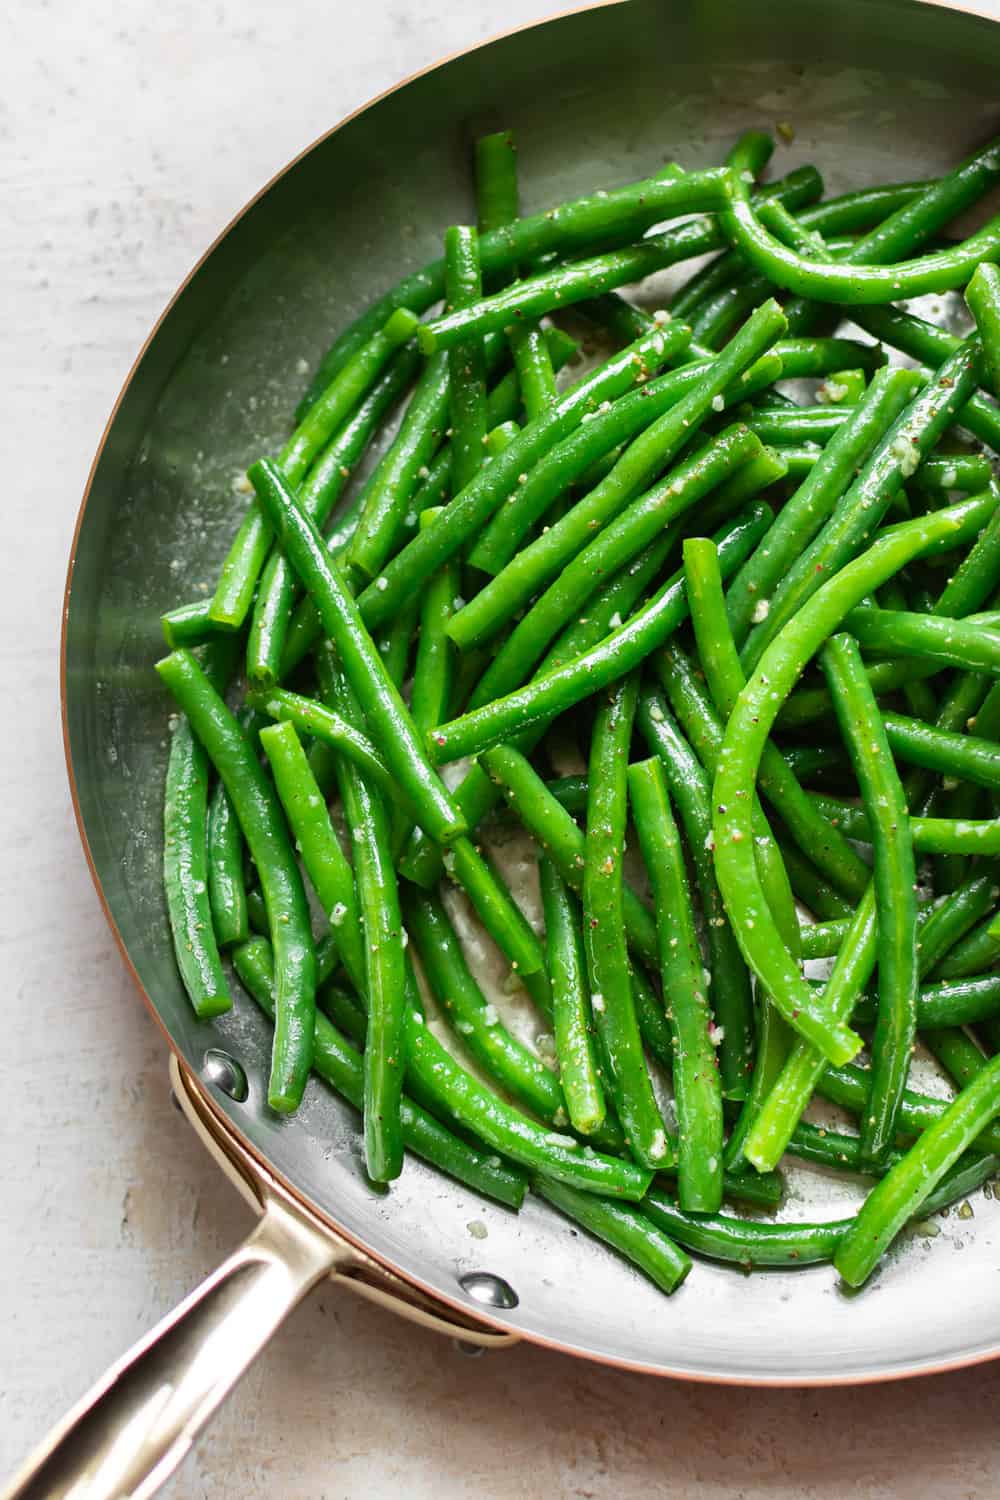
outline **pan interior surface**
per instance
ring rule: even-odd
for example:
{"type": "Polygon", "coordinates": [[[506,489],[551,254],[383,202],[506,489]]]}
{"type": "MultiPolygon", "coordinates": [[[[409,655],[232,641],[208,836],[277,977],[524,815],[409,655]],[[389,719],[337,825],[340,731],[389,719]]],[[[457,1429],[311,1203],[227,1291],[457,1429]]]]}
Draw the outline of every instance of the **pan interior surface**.
{"type": "MultiPolygon", "coordinates": [[[[1000,27],[972,16],[897,0],[846,0],[834,11],[817,0],[774,0],[764,9],[705,0],[635,0],[566,17],[492,43],[413,80],[322,141],[257,200],[205,260],[168,310],[125,391],[94,473],[71,576],[65,656],[68,753],[95,872],[123,945],[175,1048],[199,1074],[210,1047],[238,1056],[251,1083],[245,1103],[215,1097],[250,1145],[319,1210],[399,1273],[469,1311],[487,1311],[506,1327],[592,1357],[663,1373],[750,1382],[828,1382],[892,1376],[972,1361],[1000,1350],[1000,1202],[977,1198],[974,1220],[950,1216],[906,1235],[864,1293],[845,1296],[831,1268],[753,1274],[701,1262],[673,1299],[533,1200],[515,1218],[411,1160],[391,1193],[375,1194],[364,1178],[356,1116],[314,1081],[296,1118],[276,1119],[263,1102],[271,1031],[248,999],[214,1024],[195,1023],[175,972],[161,888],[161,800],[171,709],[150,666],[161,653],[160,611],[209,590],[247,497],[238,484],[247,462],[278,445],[310,372],[333,335],[400,274],[436,254],[443,226],[471,218],[468,145],[482,131],[511,125],[518,133],[525,210],[648,174],[671,158],[692,166],[719,160],[740,130],[789,122],[795,139],[776,152],[775,172],[815,161],[833,194],[854,186],[944,171],[994,129],[1000,27]],[[458,1279],[473,1271],[499,1274],[516,1292],[516,1307],[483,1309],[458,1279]]],[[[813,1171],[793,1180],[785,1218],[839,1217],[856,1192],[813,1171]]]]}

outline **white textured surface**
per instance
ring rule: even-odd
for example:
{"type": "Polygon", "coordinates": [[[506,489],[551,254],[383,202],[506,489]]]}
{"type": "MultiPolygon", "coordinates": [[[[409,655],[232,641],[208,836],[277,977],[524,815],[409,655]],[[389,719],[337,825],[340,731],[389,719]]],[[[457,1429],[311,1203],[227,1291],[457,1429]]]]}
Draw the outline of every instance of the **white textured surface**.
{"type": "MultiPolygon", "coordinates": [[[[133,992],[105,929],[77,843],[64,782],[57,700],[57,630],[63,571],[79,497],[102,424],[145,332],[193,260],[248,196],[304,144],[367,97],[446,52],[542,12],[573,8],[553,0],[464,0],[325,1],[131,4],[34,2],[4,7],[0,27],[5,82],[0,111],[0,183],[5,201],[2,264],[5,575],[0,604],[4,664],[2,936],[5,964],[0,1172],[0,1475],[105,1366],[209,1269],[246,1230],[249,1216],[168,1103],[164,1051],[133,992]]],[[[1000,1371],[989,1368],[911,1385],[841,1392],[750,1392],[647,1382],[530,1349],[470,1361],[440,1341],[346,1296],[321,1291],[291,1323],[230,1402],[171,1488],[175,1496],[385,1497],[619,1496],[638,1493],[719,1496],[987,1496],[1000,1474],[994,1431],[1000,1371]]]]}

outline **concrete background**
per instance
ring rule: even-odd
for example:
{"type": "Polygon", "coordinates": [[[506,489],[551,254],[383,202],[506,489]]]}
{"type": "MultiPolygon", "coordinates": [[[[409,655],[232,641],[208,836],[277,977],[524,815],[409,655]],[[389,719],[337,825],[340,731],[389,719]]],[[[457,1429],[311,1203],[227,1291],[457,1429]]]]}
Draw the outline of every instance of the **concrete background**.
{"type": "MultiPolygon", "coordinates": [[[[65,787],[57,697],[57,634],[65,560],[86,471],[108,411],[146,331],[198,254],[255,189],[324,128],[397,79],[496,30],[502,12],[484,0],[376,0],[365,6],[314,0],[195,3],[31,0],[0,14],[5,83],[0,102],[2,313],[5,561],[0,616],[5,731],[0,737],[4,856],[0,863],[0,933],[6,980],[0,1133],[0,1476],[118,1354],[203,1276],[248,1228],[249,1215],[169,1104],[164,1054],[106,932],[80,852],[65,787]]],[[[526,1348],[475,1360],[344,1294],[319,1293],[290,1323],[229,1403],[171,1487],[173,1496],[383,1497],[404,1488],[411,1498],[653,1495],[843,1497],[991,1496],[1000,1477],[995,1425],[1000,1369],[987,1368],[902,1386],[823,1392],[755,1392],[643,1381],[526,1348]]],[[[506,0],[504,26],[573,7],[554,0],[506,0]]]]}

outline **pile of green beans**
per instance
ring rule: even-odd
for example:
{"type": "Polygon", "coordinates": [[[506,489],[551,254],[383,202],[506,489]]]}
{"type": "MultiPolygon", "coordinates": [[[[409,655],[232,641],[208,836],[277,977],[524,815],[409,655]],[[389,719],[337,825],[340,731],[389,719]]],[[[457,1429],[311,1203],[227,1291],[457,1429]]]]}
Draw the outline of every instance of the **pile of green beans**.
{"type": "Polygon", "coordinates": [[[213,591],[202,602],[163,601],[168,654],[156,668],[178,711],[167,753],[163,860],[166,906],[180,977],[197,1019],[211,1020],[249,996],[275,1024],[267,1103],[278,1113],[297,1109],[312,1073],[358,1111],[370,1180],[390,1185],[413,1153],[514,1213],[530,1190],[672,1294],[701,1255],[749,1268],[826,1262],[859,1287],[906,1222],[974,1191],[997,1170],[1000,1132],[1000,423],[1000,218],[954,244],[941,235],[1000,179],[1000,142],[991,142],[938,180],[862,188],[829,201],[809,164],[762,185],[774,142],[748,130],[721,165],[689,172],[673,161],[646,179],[520,217],[516,143],[506,130],[476,142],[469,224],[442,225],[442,258],[407,274],[335,338],[275,455],[248,455],[248,504],[213,591]],[[874,1183],[855,1217],[792,1223],[758,1216],[779,1209],[785,1156],[874,1183]],[[963,293],[976,327],[964,340],[891,304],[926,291],[963,293]],[[713,252],[661,310],[643,311],[617,289],[713,252]],[[921,1044],[955,1087],[950,1100],[915,1090],[910,1063],[921,1044]],[[815,1097],[855,1117],[857,1133],[820,1129],[801,1118],[815,1097]],[[603,345],[595,365],[573,373],[581,314],[603,345]],[[376,442],[383,456],[363,483],[352,473],[376,442]],[[516,823],[518,860],[503,853],[516,823]]]}

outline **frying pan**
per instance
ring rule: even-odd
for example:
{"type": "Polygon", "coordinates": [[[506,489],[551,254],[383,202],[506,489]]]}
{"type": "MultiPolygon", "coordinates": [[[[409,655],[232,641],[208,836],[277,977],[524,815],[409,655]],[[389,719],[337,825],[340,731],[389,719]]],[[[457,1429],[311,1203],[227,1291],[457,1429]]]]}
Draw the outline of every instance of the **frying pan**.
{"type": "MultiPolygon", "coordinates": [[[[175,1096],[206,1144],[262,1214],[252,1237],[83,1400],[15,1481],[10,1497],[150,1495],[175,1468],[199,1429],[294,1304],[326,1274],[454,1336],[489,1344],[521,1338],[642,1372],[764,1385],[844,1383],[912,1375],[983,1360],[1000,1353],[1000,1201],[977,1202],[974,1232],[952,1215],[933,1241],[910,1237],[867,1291],[846,1296],[829,1267],[753,1275],[702,1263],[672,1300],[533,1200],[515,1217],[411,1160],[389,1193],[375,1193],[363,1173],[356,1116],[316,1082],[296,1117],[278,1119],[264,1104],[270,1029],[250,1003],[211,1023],[195,1022],[175,971],[161,890],[161,803],[169,708],[150,666],[161,650],[158,613],[213,578],[245,500],[231,484],[250,458],[280,441],[291,405],[330,337],[402,271],[435,254],[442,226],[469,217],[468,146],[476,133],[510,124],[521,139],[527,210],[650,172],[671,156],[691,165],[717,160],[742,128],[788,121],[796,134],[779,167],[816,161],[830,190],[940,172],[994,128],[1000,28],[982,15],[904,0],[771,0],[759,7],[714,0],[635,0],[583,10],[491,42],[420,75],[351,118],[292,164],[231,225],[181,288],[148,341],[117,403],[90,476],[70,561],[63,640],[65,744],[81,832],[105,911],[146,1003],[170,1046],[175,1096]]],[[[851,1188],[813,1173],[782,1211],[789,1217],[837,1216],[851,1188]]]]}

